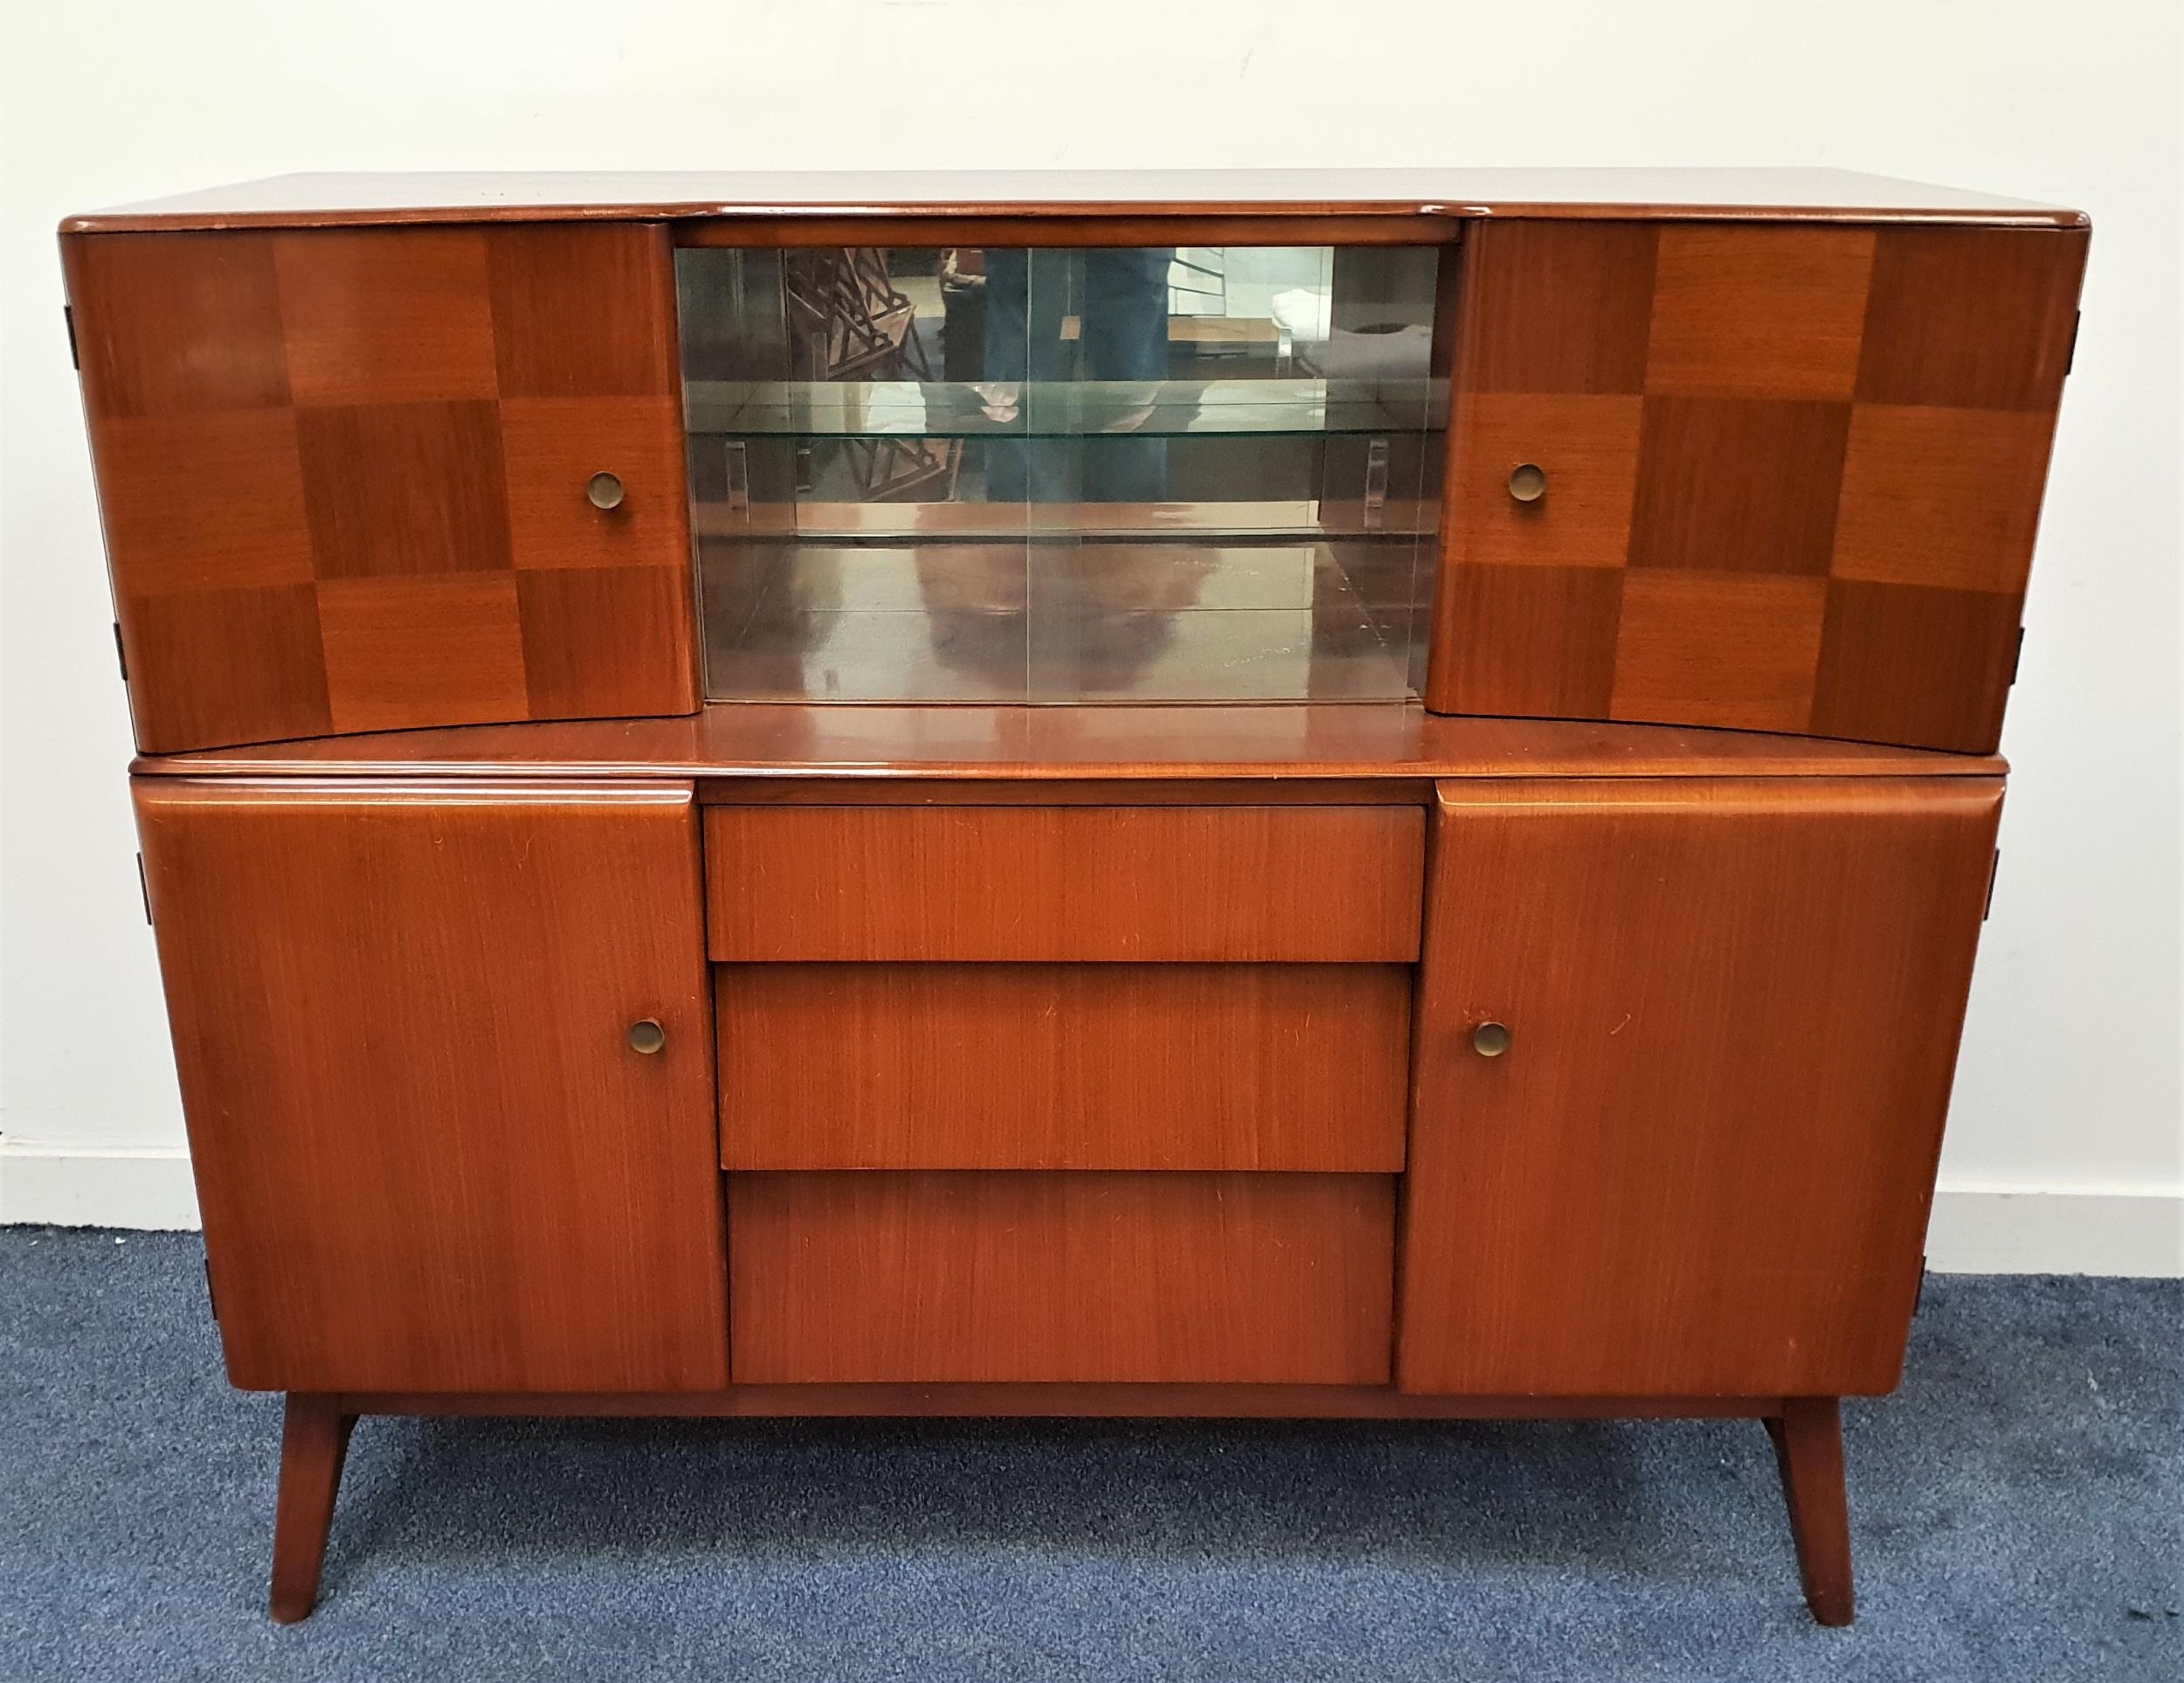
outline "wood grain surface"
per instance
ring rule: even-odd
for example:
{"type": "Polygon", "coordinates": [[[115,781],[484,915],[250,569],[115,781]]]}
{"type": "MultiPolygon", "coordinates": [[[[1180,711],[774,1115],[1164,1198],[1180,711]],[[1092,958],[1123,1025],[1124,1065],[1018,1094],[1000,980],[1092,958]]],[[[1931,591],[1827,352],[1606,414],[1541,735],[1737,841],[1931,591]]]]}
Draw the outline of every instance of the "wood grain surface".
{"type": "Polygon", "coordinates": [[[923,960],[1287,961],[1409,962],[1417,956],[1425,827],[1420,810],[1403,807],[801,807],[715,805],[705,812],[709,952],[720,961],[923,960]]]}
{"type": "MultiPolygon", "coordinates": [[[[693,717],[463,728],[317,739],[140,759],[131,769],[142,775],[368,774],[396,769],[457,778],[599,773],[769,780],[785,791],[900,782],[911,800],[917,783],[984,781],[1019,786],[1049,779],[1127,781],[1140,786],[1139,800],[1159,800],[1161,784],[1216,778],[1279,803],[1299,781],[1569,775],[1593,777],[1999,775],[2001,758],[1725,730],[1572,720],[1438,717],[1416,705],[1269,704],[1225,706],[939,707],[738,703],[709,705],[693,717]]],[[[701,799],[743,798],[701,783],[701,799]]]]}
{"type": "Polygon", "coordinates": [[[1411,970],[1401,965],[777,964],[716,966],[722,1165],[731,1169],[934,1168],[1399,1171],[1403,1165],[1410,1029],[1411,970]]]}
{"type": "Polygon", "coordinates": [[[2088,243],[2083,229],[1659,224],[1619,220],[1488,223],[1467,240],[1455,368],[1441,580],[1425,700],[1439,712],[1579,717],[1796,731],[1984,754],[1997,745],[2088,243]],[[1545,495],[1519,502],[1505,488],[1520,464],[1546,474],[1545,495]]]}
{"type": "Polygon", "coordinates": [[[637,224],[127,235],[65,239],[64,253],[137,741],[147,751],[474,722],[689,712],[699,697],[670,249],[663,226],[637,224]],[[585,487],[602,470],[622,480],[620,507],[594,508],[585,487]]]}
{"type": "Polygon", "coordinates": [[[448,788],[419,781],[299,785],[164,780],[136,783],[138,824],[229,1376],[244,1389],[671,1389],[725,1383],[726,1305],[695,813],[688,786],[529,784],[448,788]],[[666,1027],[664,1052],[639,1056],[625,1035],[644,1017],[666,1027]]]}
{"type": "Polygon", "coordinates": [[[738,1383],[1047,1382],[1374,1384],[1388,1376],[1394,1182],[1386,1175],[852,1173],[823,1174],[743,1174],[729,1176],[733,1371],[738,1383]]]}
{"type": "Polygon", "coordinates": [[[2001,789],[1994,780],[1445,783],[1434,830],[1406,1202],[1400,1379],[1406,1389],[1503,1394],[1880,1393],[1894,1387],[1904,1349],[1958,1041],[1987,886],[2001,789]],[[1510,1031],[1506,1052],[1482,1057],[1471,1037],[1489,1020],[1510,1031]]]}

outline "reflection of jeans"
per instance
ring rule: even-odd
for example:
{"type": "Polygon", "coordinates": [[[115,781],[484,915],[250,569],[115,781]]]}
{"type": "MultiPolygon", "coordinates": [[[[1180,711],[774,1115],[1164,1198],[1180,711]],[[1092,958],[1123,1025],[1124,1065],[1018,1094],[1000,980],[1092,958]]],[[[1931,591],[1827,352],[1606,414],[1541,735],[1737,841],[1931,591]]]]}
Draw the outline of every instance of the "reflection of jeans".
{"type": "MultiPolygon", "coordinates": [[[[1154,381],[1168,375],[1167,275],[1174,248],[1068,251],[988,250],[984,379],[996,383],[1067,381],[1074,377],[1097,381],[1154,381]],[[1061,334],[1073,300],[1079,322],[1076,368],[1061,334]]],[[[1159,502],[1165,498],[1165,442],[1160,438],[1119,436],[1091,440],[992,440],[985,448],[987,495],[992,501],[1073,502],[1159,502]]]]}

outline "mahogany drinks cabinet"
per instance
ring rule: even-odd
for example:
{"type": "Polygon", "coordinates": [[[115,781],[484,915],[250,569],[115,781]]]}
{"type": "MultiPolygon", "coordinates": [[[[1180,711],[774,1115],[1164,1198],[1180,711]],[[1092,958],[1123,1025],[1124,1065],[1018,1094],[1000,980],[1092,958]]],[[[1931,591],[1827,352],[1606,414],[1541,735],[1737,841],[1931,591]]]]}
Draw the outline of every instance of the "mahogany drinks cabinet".
{"type": "Polygon", "coordinates": [[[351,1423],[374,1413],[1752,1417],[1773,1435],[1808,1604],[1828,1624],[1853,1612],[1839,1401],[1897,1383],[2003,790],[1997,746],[2089,232],[2079,213],[1849,175],[1400,171],[1171,177],[291,177],[71,219],[61,239],[137,747],[134,796],[229,1376],[287,1396],[271,1604],[284,1621],[311,1610],[351,1423]]]}

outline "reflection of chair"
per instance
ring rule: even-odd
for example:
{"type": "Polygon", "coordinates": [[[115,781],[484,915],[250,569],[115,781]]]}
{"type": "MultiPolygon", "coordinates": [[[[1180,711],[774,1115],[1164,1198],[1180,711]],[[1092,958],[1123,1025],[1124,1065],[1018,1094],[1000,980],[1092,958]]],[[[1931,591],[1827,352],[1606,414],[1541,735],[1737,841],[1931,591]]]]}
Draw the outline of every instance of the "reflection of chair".
{"type": "MultiPolygon", "coordinates": [[[[784,277],[792,362],[801,378],[820,382],[932,381],[931,366],[918,331],[914,301],[894,285],[885,248],[827,248],[795,252],[784,259],[784,277]]],[[[960,440],[914,438],[843,439],[860,501],[909,500],[936,492],[939,500],[952,498],[962,455],[960,440]]]]}

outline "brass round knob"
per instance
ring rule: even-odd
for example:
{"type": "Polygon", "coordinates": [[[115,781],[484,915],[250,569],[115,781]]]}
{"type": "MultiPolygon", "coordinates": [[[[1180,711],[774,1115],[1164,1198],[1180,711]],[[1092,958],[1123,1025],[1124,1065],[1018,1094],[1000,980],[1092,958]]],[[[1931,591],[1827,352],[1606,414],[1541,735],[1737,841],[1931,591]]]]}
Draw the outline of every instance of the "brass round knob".
{"type": "Polygon", "coordinates": [[[1543,497],[1547,488],[1547,478],[1544,470],[1535,464],[1526,463],[1516,467],[1510,474],[1508,484],[1510,496],[1520,502],[1533,502],[1543,497]]]}
{"type": "Polygon", "coordinates": [[[642,1055],[654,1055],[663,1049],[667,1041],[665,1030],[660,1022],[652,1019],[643,1019],[632,1024],[628,1032],[628,1044],[633,1051],[642,1055]]]}
{"type": "Polygon", "coordinates": [[[1511,1033],[1506,1026],[1497,1022],[1487,1021],[1476,1025],[1472,1034],[1472,1043],[1476,1053],[1485,1057],[1498,1057],[1509,1049],[1511,1041],[1511,1033]]]}
{"type": "Polygon", "coordinates": [[[625,499],[625,488],[619,476],[611,472],[602,471],[592,475],[586,487],[586,496],[594,507],[603,510],[611,510],[619,506],[625,499]]]}

